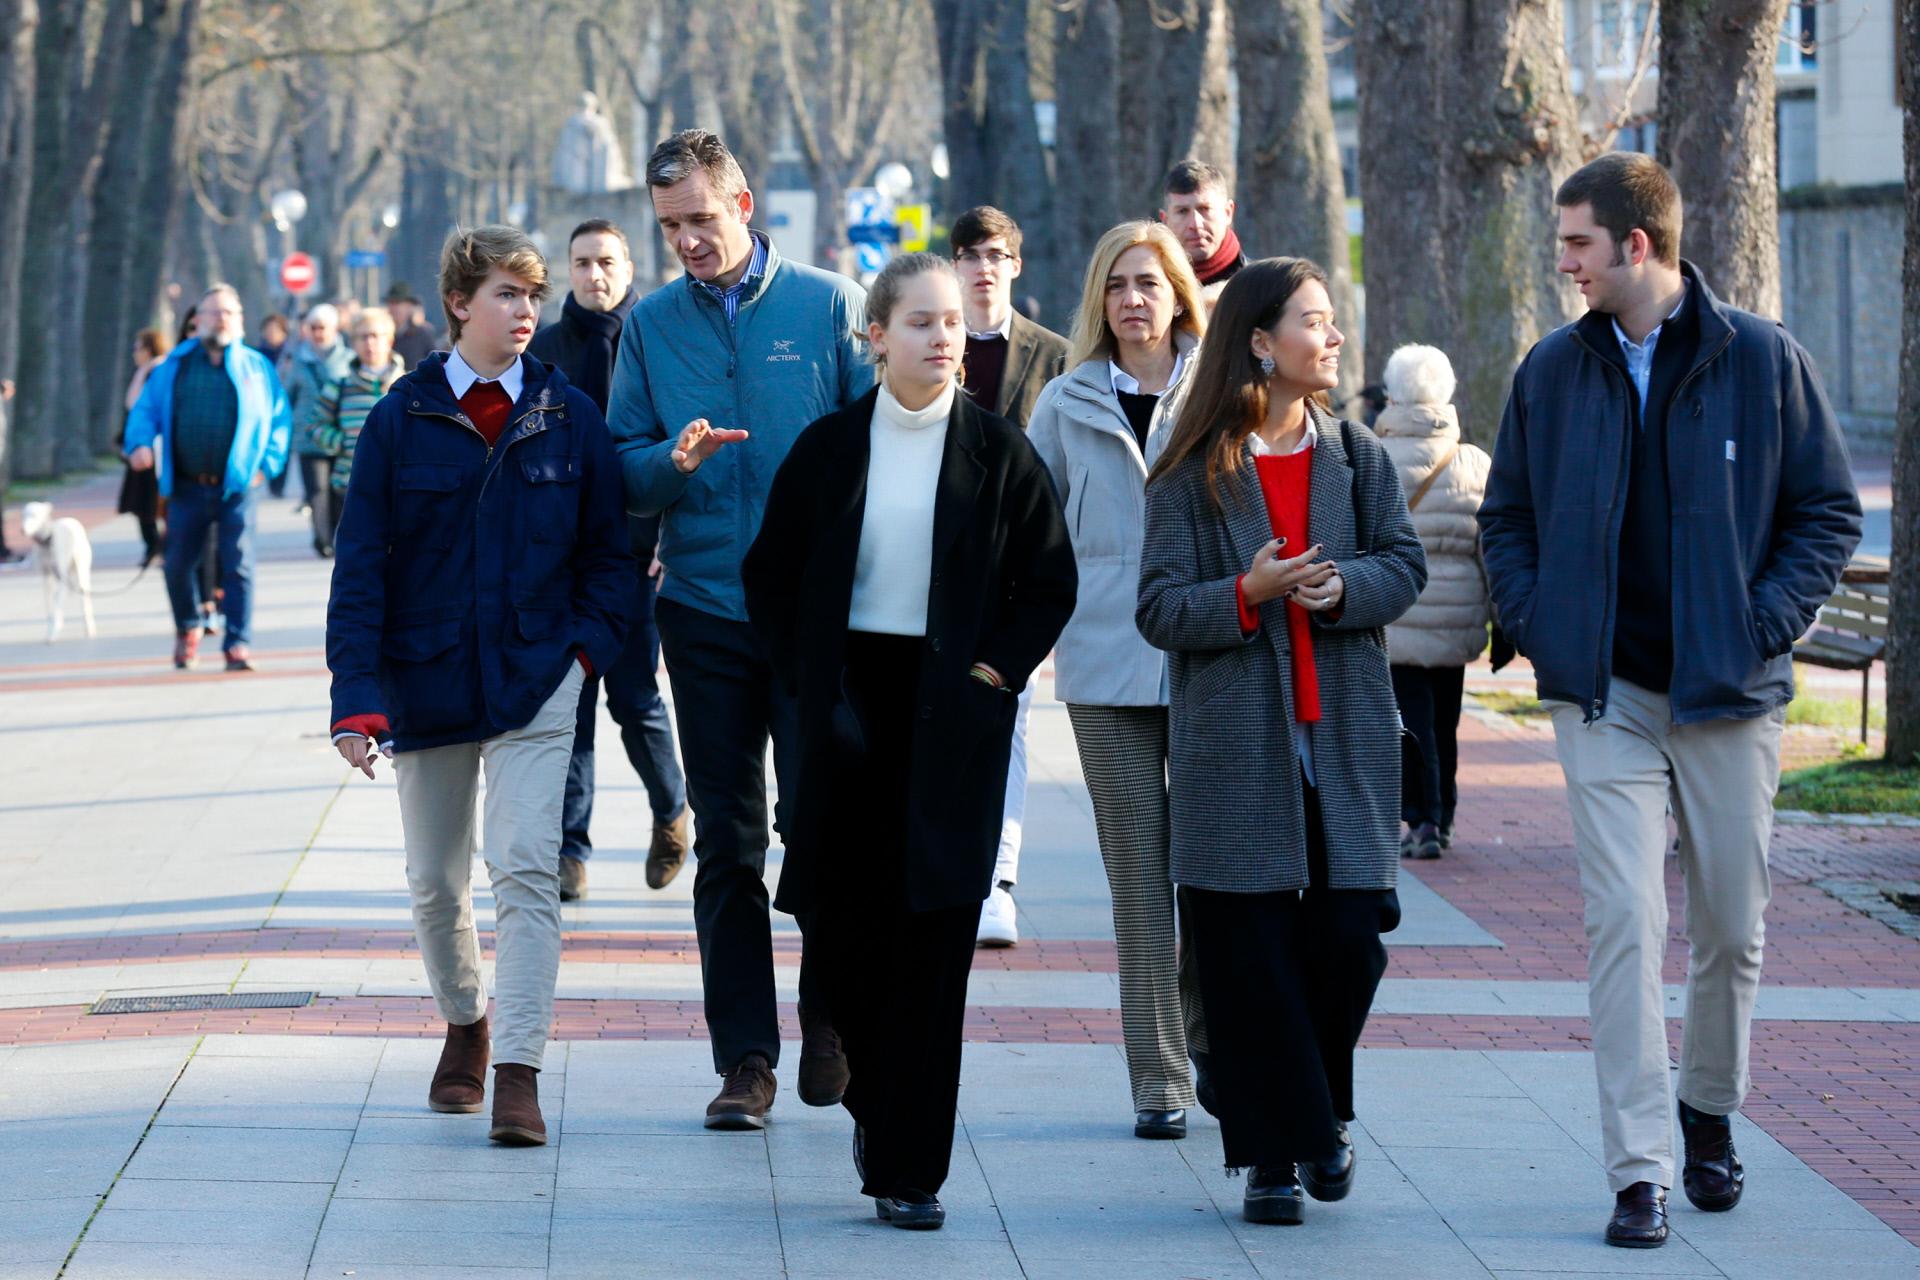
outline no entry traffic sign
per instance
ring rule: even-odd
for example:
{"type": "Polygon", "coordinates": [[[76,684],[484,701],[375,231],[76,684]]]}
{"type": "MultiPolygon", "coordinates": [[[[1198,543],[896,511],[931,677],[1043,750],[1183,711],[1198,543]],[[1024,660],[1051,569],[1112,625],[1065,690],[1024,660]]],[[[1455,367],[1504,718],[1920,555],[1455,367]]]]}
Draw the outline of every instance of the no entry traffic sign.
{"type": "Polygon", "coordinates": [[[317,279],[317,266],[310,256],[302,252],[293,252],[283,260],[280,271],[280,283],[290,294],[303,295],[313,288],[317,279]]]}

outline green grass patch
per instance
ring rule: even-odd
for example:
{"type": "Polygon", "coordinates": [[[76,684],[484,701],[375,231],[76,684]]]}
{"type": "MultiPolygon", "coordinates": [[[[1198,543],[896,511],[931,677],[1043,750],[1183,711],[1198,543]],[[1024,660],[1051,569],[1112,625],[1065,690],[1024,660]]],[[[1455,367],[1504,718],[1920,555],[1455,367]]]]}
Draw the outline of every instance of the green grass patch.
{"type": "Polygon", "coordinates": [[[1893,813],[1920,816],[1920,764],[1898,765],[1875,759],[1849,759],[1805,767],[1785,772],[1775,802],[1776,808],[1804,810],[1819,813],[1893,813]]]}
{"type": "Polygon", "coordinates": [[[1524,718],[1543,718],[1550,714],[1537,698],[1530,694],[1497,691],[1493,692],[1475,692],[1470,695],[1485,709],[1499,713],[1524,718]]]}
{"type": "MultiPolygon", "coordinates": [[[[1796,697],[1788,706],[1787,723],[1858,732],[1860,721],[1860,704],[1857,698],[1801,696],[1796,697]]],[[[1884,702],[1869,703],[1869,727],[1884,731],[1886,715],[1884,702]]]]}

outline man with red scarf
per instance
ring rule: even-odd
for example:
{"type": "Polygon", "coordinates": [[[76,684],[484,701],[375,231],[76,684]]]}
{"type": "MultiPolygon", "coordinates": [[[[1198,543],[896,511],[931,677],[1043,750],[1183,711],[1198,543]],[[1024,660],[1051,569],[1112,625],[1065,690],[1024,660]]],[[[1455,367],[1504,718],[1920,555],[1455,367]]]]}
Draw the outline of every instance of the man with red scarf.
{"type": "Polygon", "coordinates": [[[1189,256],[1210,309],[1229,278],[1248,262],[1232,225],[1235,207],[1222,172],[1212,165],[1190,158],[1177,163],[1169,172],[1163,185],[1164,203],[1158,215],[1180,241],[1189,256]]]}

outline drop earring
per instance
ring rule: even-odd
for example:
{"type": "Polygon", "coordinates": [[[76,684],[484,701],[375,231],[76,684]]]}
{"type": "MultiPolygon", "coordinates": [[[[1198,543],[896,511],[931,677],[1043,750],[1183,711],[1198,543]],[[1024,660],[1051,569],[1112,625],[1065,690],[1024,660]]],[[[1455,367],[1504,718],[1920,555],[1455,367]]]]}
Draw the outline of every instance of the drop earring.
{"type": "Polygon", "coordinates": [[[1275,370],[1275,362],[1271,356],[1262,356],[1259,361],[1259,366],[1263,377],[1271,378],[1275,370]]]}

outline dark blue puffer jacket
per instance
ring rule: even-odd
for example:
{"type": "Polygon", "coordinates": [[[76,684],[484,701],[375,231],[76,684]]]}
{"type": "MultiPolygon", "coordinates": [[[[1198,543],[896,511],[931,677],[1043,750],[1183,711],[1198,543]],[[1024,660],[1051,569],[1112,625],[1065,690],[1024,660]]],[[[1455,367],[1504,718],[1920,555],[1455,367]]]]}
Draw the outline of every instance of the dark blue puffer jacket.
{"type": "Polygon", "coordinates": [[[523,389],[497,444],[491,447],[461,411],[445,375],[445,353],[400,379],[371,413],[360,435],[338,536],[327,629],[327,656],[332,675],[332,723],[373,712],[388,716],[398,751],[483,739],[525,726],[560,683],[579,650],[598,672],[610,669],[622,649],[636,568],[628,547],[621,474],[600,410],[555,369],[523,356],[523,389]]]}
{"type": "MultiPolygon", "coordinates": [[[[1690,262],[1681,268],[1698,295],[1699,339],[1692,367],[1675,390],[1667,418],[1674,659],[1670,698],[1674,723],[1765,716],[1793,697],[1791,647],[1813,622],[1862,535],[1862,510],[1839,426],[1806,351],[1778,323],[1720,303],[1690,262]]],[[[1630,465],[1634,389],[1623,369],[1601,355],[1597,344],[1615,341],[1608,316],[1593,313],[1544,337],[1520,364],[1503,420],[1480,520],[1484,558],[1500,627],[1534,666],[1539,696],[1577,703],[1590,721],[1604,712],[1609,692],[1617,599],[1634,581],[1618,556],[1630,465]]]]}

